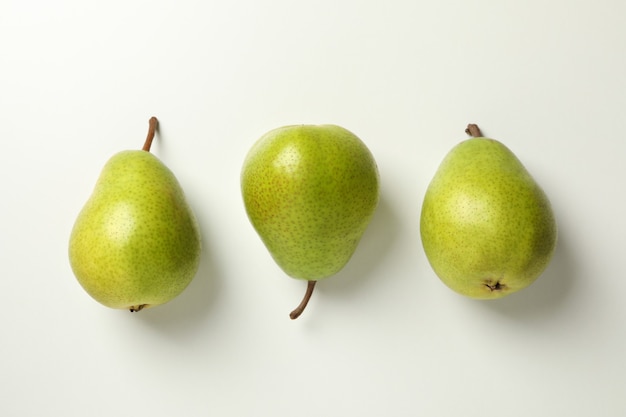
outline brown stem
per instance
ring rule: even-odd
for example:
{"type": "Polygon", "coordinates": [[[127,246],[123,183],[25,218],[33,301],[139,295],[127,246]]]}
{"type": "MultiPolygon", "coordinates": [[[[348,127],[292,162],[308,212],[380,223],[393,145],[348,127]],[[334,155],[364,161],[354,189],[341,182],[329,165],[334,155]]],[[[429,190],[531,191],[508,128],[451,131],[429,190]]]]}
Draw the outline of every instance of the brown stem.
{"type": "Polygon", "coordinates": [[[142,150],[145,151],[149,152],[151,147],[151,145],[155,135],[158,123],[158,121],[156,117],[151,117],[149,120],[149,128],[148,132],[147,137],[143,146],[142,150]]]}
{"type": "Polygon", "coordinates": [[[473,124],[469,124],[464,132],[473,137],[483,137],[483,135],[481,131],[478,126],[479,125],[473,124]]]}
{"type": "Polygon", "coordinates": [[[304,297],[301,302],[299,306],[291,312],[289,316],[293,320],[299,317],[302,313],[306,307],[310,299],[317,281],[309,280],[307,285],[307,289],[304,297]]]}

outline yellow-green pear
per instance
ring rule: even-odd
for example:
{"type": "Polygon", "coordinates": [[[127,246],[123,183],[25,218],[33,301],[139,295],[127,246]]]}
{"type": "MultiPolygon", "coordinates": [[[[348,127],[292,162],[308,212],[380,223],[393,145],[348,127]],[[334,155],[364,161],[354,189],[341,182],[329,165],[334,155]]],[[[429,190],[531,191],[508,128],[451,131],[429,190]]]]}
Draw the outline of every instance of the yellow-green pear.
{"type": "Polygon", "coordinates": [[[185,198],[182,188],[172,172],[156,157],[149,152],[157,125],[157,118],[151,118],[148,136],[142,150],[129,150],[116,153],[104,166],[92,194],[79,214],[72,229],[69,244],[69,260],[76,278],[89,295],[107,307],[136,311],[168,302],[181,293],[193,279],[199,265],[201,242],[197,221],[185,198]]]}
{"type": "Polygon", "coordinates": [[[470,124],[465,132],[474,137],[460,143],[449,152],[440,165],[425,194],[421,215],[421,236],[424,249],[431,266],[439,277],[448,287],[468,297],[480,299],[490,299],[502,297],[527,287],[545,270],[553,255],[557,239],[557,227],[550,203],[546,195],[515,155],[503,144],[495,140],[483,137],[478,126],[470,124]]]}
{"type": "Polygon", "coordinates": [[[307,291],[302,302],[290,315],[293,320],[302,313],[317,281],[332,276],[342,269],[352,256],[375,211],[379,198],[379,176],[375,160],[366,145],[350,131],[335,125],[294,125],[275,129],[262,136],[251,148],[244,161],[241,176],[241,188],[246,211],[250,221],[278,265],[291,277],[308,281],[307,291]]]}

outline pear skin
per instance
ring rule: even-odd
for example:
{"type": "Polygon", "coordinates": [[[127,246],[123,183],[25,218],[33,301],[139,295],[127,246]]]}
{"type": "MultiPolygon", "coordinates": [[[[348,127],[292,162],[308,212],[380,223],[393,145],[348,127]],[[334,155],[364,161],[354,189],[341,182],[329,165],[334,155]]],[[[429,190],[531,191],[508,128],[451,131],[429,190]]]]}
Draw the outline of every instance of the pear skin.
{"type": "Polygon", "coordinates": [[[423,246],[430,264],[440,279],[453,290],[468,297],[479,299],[491,299],[503,297],[525,288],[537,279],[547,266],[552,258],[557,243],[557,226],[551,205],[546,195],[519,160],[505,145],[495,140],[484,137],[476,125],[469,125],[467,131],[474,137],[460,143],[449,152],[440,165],[426,192],[422,206],[420,227],[423,246]]]}
{"type": "Polygon", "coordinates": [[[244,162],[241,175],[241,187],[245,208],[250,221],[277,264],[291,277],[309,281],[304,303],[291,314],[292,320],[301,313],[312,292],[316,281],[332,276],[342,269],[352,256],[375,211],[379,197],[379,177],[375,160],[366,145],[355,135],[342,127],[331,125],[298,125],[279,128],[266,133],[251,148],[244,162]]]}
{"type": "Polygon", "coordinates": [[[150,131],[143,150],[122,151],[111,157],[104,167],[90,197],[79,214],[70,235],[69,250],[70,263],[76,278],[89,295],[102,304],[112,308],[136,311],[168,302],[182,292],[192,280],[199,266],[201,242],[197,221],[185,198],[182,188],[172,172],[155,156],[149,152],[157,121],[154,117],[150,121],[150,131]]]}

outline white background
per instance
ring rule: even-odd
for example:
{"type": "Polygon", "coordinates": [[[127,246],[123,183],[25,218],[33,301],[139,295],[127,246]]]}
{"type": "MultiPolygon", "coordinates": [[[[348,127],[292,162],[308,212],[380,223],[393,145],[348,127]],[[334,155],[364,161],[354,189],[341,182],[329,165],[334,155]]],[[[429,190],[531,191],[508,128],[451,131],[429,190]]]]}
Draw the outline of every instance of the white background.
{"type": "Polygon", "coordinates": [[[0,416],[134,416],[621,416],[626,414],[625,198],[626,62],[626,2],[621,0],[427,1],[266,0],[230,1],[3,1],[0,5],[0,244],[1,273],[0,334],[0,416]],[[272,260],[246,218],[240,195],[239,175],[244,155],[257,138],[274,127],[302,123],[338,123],[366,141],[379,163],[383,201],[354,256],[343,272],[319,284],[303,317],[292,322],[287,315],[304,294],[304,283],[286,277],[272,260]],[[486,135],[503,141],[518,155],[551,199],[559,223],[559,245],[549,269],[530,288],[501,300],[488,302],[467,299],[444,287],[428,265],[419,238],[419,215],[424,192],[444,154],[462,139],[468,122],[478,123],[486,135]],[[185,292],[171,303],[136,314],[104,308],[90,298],[73,277],[67,258],[68,235],[106,160],[118,150],[141,148],[150,115],[160,118],[160,131],[151,150],[176,173],[201,224],[204,246],[199,274],[185,292]]]}

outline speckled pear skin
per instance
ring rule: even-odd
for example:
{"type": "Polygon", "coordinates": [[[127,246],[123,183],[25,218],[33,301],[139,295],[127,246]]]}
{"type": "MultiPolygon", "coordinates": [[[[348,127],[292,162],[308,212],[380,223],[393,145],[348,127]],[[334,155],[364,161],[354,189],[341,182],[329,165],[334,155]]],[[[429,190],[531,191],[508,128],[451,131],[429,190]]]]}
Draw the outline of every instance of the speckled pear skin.
{"type": "Polygon", "coordinates": [[[480,137],[466,140],[452,149],[442,162],[426,192],[421,213],[421,236],[424,249],[431,266],[439,277],[447,286],[461,294],[472,298],[487,299],[499,298],[523,289],[535,281],[548,265],[555,249],[557,238],[557,226],[548,198],[515,155],[504,144],[492,139],[480,137]]]}
{"type": "Polygon", "coordinates": [[[299,125],[279,128],[269,132],[259,139],[246,156],[241,175],[241,186],[244,203],[249,219],[274,259],[286,274],[294,278],[308,280],[319,280],[333,275],[342,269],[352,256],[375,211],[379,198],[379,176],[375,160],[366,145],[356,136],[347,130],[336,125],[299,125]]]}
{"type": "Polygon", "coordinates": [[[153,154],[140,150],[121,151],[113,156],[104,167],[91,196],[79,214],[70,235],[69,254],[70,264],[79,283],[94,299],[108,307],[135,310],[158,305],[169,301],[181,293],[193,279],[199,265],[201,246],[200,234],[196,219],[186,200],[181,187],[172,172],[153,154]]]}

